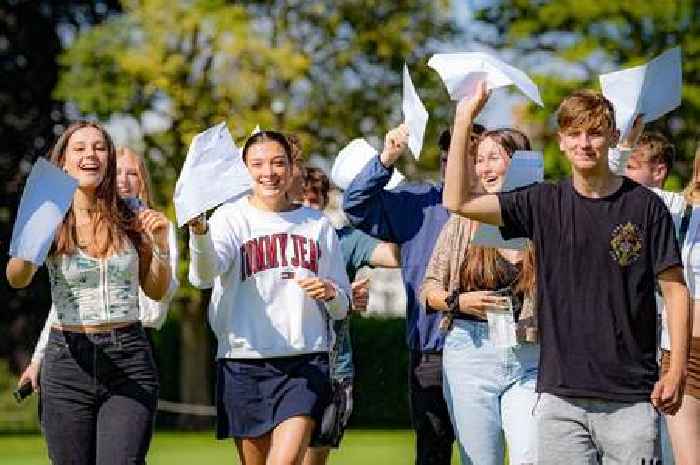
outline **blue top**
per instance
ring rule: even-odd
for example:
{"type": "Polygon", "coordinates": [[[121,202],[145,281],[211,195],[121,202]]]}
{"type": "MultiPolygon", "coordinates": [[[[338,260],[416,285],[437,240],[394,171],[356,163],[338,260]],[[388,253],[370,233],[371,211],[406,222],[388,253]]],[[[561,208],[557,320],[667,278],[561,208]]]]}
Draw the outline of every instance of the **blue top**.
{"type": "MultiPolygon", "coordinates": [[[[338,235],[347,273],[351,284],[355,279],[358,270],[364,266],[370,266],[371,257],[380,241],[352,227],[345,227],[336,231],[338,235]]],[[[336,338],[334,353],[333,375],[336,380],[349,379],[353,378],[354,367],[352,357],[352,350],[349,327],[349,316],[342,320],[334,320],[333,325],[336,338]]]]}
{"type": "Polygon", "coordinates": [[[345,192],[343,200],[344,210],[351,223],[359,229],[379,239],[395,243],[401,246],[401,265],[407,300],[406,314],[407,318],[406,334],[408,347],[412,350],[423,352],[442,352],[444,337],[439,330],[440,314],[436,312],[426,313],[425,308],[420,304],[419,294],[426,268],[439,234],[449,217],[449,213],[442,205],[442,185],[434,185],[425,183],[404,185],[390,191],[384,190],[393,172],[393,168],[384,168],[378,156],[368,162],[361,172],[352,182],[345,192]]]}

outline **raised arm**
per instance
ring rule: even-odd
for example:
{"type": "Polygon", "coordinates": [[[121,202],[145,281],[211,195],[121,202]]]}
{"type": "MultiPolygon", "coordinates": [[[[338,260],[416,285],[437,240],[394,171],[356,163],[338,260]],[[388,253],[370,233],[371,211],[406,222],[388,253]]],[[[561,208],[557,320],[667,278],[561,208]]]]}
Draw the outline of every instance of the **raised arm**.
{"type": "MultiPolygon", "coordinates": [[[[188,277],[191,284],[200,289],[211,288],[216,277],[225,272],[228,266],[226,257],[221,257],[216,248],[212,234],[212,227],[216,221],[216,211],[208,224],[205,216],[203,215],[192,220],[188,223],[190,230],[190,238],[189,242],[190,254],[190,259],[188,277]]],[[[223,249],[230,249],[230,247],[223,247],[225,238],[221,238],[219,242],[223,249]]]]}
{"type": "Polygon", "coordinates": [[[608,156],[608,162],[610,170],[615,174],[621,176],[625,175],[625,170],[629,159],[644,129],[643,115],[641,114],[636,117],[633,125],[626,138],[622,139],[618,145],[609,149],[608,156]]]}
{"type": "Polygon", "coordinates": [[[350,222],[360,230],[374,237],[391,242],[399,242],[392,226],[392,215],[398,214],[401,201],[395,193],[384,190],[393,173],[394,165],[406,148],[408,139],[408,133],[405,124],[389,131],[386,135],[384,149],[380,155],[371,159],[345,190],[343,198],[343,208],[350,222]]]}
{"type": "Polygon", "coordinates": [[[475,192],[475,188],[470,181],[474,176],[474,163],[471,154],[470,140],[472,124],[489,97],[485,82],[481,80],[473,96],[463,98],[457,106],[445,174],[445,184],[443,194],[443,204],[446,209],[459,215],[482,222],[500,226],[502,222],[498,197],[492,194],[481,194],[475,192]]]}

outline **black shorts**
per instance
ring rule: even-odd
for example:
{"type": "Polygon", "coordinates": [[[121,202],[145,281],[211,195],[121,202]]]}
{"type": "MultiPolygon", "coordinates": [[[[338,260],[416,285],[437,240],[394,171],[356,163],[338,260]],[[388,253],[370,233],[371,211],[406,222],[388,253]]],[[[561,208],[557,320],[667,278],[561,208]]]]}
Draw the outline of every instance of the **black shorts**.
{"type": "Polygon", "coordinates": [[[330,395],[329,365],[327,352],[295,356],[261,359],[218,359],[217,364],[217,383],[216,396],[217,418],[217,439],[231,438],[252,438],[259,437],[269,432],[286,419],[296,416],[308,416],[316,420],[317,430],[330,395]]]}
{"type": "Polygon", "coordinates": [[[310,443],[310,447],[323,447],[338,448],[343,436],[351,415],[353,406],[353,380],[350,378],[342,380],[333,380],[332,387],[331,401],[326,408],[320,425],[310,443]]]}

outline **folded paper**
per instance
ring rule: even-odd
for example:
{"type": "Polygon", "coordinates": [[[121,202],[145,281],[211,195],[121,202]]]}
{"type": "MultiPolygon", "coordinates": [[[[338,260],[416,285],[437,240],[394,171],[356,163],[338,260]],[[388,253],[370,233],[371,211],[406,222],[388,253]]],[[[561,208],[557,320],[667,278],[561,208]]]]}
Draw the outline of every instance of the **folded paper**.
{"type": "Polygon", "coordinates": [[[616,124],[623,137],[627,134],[632,126],[637,115],[642,114],[644,123],[652,122],[681,105],[682,75],[681,51],[680,47],[675,47],[663,53],[646,64],[631,68],[601,75],[599,78],[603,95],[612,103],[615,109],[616,124]]]}
{"type": "Polygon", "coordinates": [[[537,85],[522,71],[490,55],[480,52],[437,54],[432,56],[428,62],[428,66],[436,70],[442,79],[452,100],[457,100],[473,94],[479,81],[485,80],[488,89],[514,85],[525,95],[542,107],[543,103],[537,85]]]}
{"type": "Polygon", "coordinates": [[[174,202],[178,226],[180,227],[193,218],[225,202],[234,200],[249,192],[251,187],[251,179],[242,157],[242,152],[234,143],[224,121],[195,136],[189,148],[188,153],[175,187],[174,202]]]}
{"type": "Polygon", "coordinates": [[[32,169],[25,186],[13,230],[9,252],[10,256],[27,260],[39,266],[45,261],[58,227],[62,222],[72,202],[73,196],[79,182],[44,158],[39,158],[32,169]]]}
{"type": "Polygon", "coordinates": [[[421,150],[423,145],[424,135],[428,119],[428,113],[416,91],[410,76],[407,65],[404,63],[403,76],[403,99],[402,106],[404,117],[404,121],[409,130],[409,136],[408,145],[416,160],[419,159],[421,150]]]}
{"type": "MultiPolygon", "coordinates": [[[[346,190],[352,181],[356,178],[371,159],[377,156],[378,152],[363,138],[358,138],[353,140],[349,143],[340,151],[335,159],[331,172],[331,178],[334,184],[342,190],[346,190]]],[[[394,188],[403,181],[404,176],[395,168],[391,178],[385,189],[389,190],[394,188]]]]}

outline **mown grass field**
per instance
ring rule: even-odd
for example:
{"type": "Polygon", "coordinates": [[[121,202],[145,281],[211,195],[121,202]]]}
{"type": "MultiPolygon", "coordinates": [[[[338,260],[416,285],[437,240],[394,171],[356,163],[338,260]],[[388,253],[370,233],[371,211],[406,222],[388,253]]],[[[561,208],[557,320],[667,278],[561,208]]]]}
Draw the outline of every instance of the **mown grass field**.
{"type": "MultiPolygon", "coordinates": [[[[329,465],[408,465],[413,463],[414,438],[412,432],[403,430],[351,430],[346,433],[341,449],[332,453],[329,465]]],[[[212,433],[156,432],[148,458],[148,465],[201,465],[238,464],[232,441],[216,441],[212,433]]],[[[0,465],[47,465],[48,461],[44,439],[38,435],[0,435],[0,465]]],[[[459,460],[455,449],[453,456],[453,463],[458,464],[459,460]]]]}

